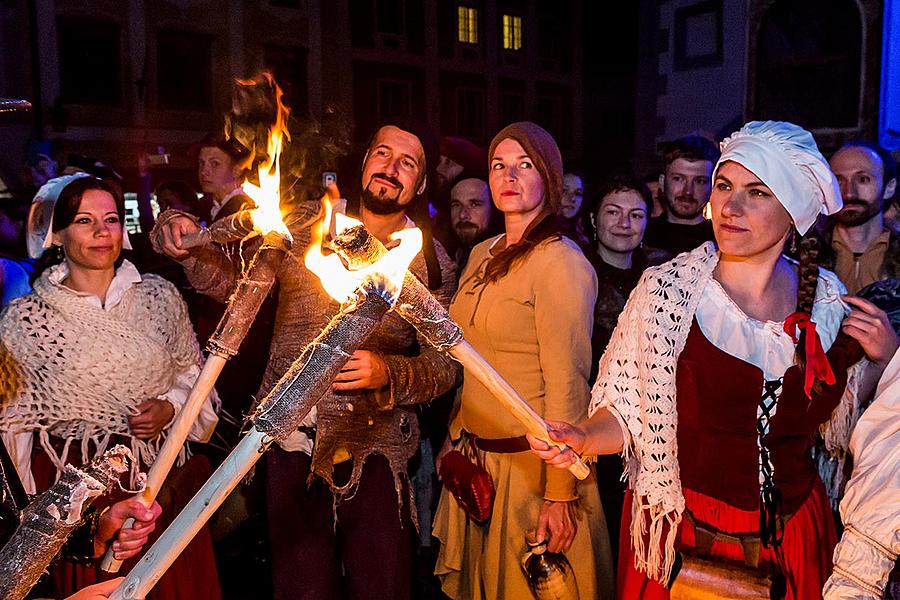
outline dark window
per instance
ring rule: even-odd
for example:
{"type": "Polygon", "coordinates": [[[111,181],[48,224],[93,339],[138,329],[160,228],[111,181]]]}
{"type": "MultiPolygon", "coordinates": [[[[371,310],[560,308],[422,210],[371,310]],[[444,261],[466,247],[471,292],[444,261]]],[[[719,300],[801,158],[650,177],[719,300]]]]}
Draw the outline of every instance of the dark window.
{"type": "Polygon", "coordinates": [[[120,26],[116,23],[84,18],[72,18],[64,17],[57,21],[61,100],[66,103],[106,106],[122,106],[122,88],[120,26]]]}
{"type": "Polygon", "coordinates": [[[369,48],[374,47],[374,14],[375,10],[374,5],[375,0],[356,0],[348,4],[351,39],[352,46],[369,48]]]}
{"type": "Polygon", "coordinates": [[[404,21],[403,0],[376,0],[376,27],[377,31],[384,34],[399,35],[403,35],[404,31],[404,21]]]}
{"type": "Polygon", "coordinates": [[[781,0],[771,5],[761,21],[756,57],[755,115],[769,119],[787,119],[812,129],[854,127],[858,125],[861,93],[862,24],[858,4],[851,0],[820,2],[816,0],[781,0]]]}
{"type": "Polygon", "coordinates": [[[159,107],[163,109],[207,111],[212,109],[211,56],[212,37],[208,35],[181,31],[160,31],[157,36],[157,74],[159,107]]]}
{"type": "Polygon", "coordinates": [[[299,9],[303,0],[269,0],[269,4],[272,6],[279,7],[299,9]]]}
{"type": "Polygon", "coordinates": [[[485,124],[485,99],[483,90],[476,89],[458,88],[456,96],[456,113],[457,119],[456,130],[459,135],[476,140],[484,138],[485,124]]]}
{"type": "Polygon", "coordinates": [[[307,99],[307,49],[299,47],[293,47],[266,45],[264,49],[264,62],[267,69],[269,69],[284,92],[283,101],[295,114],[304,114],[308,108],[307,99]]]}
{"type": "Polygon", "coordinates": [[[380,80],[377,85],[378,95],[378,115],[380,120],[401,116],[409,116],[412,114],[411,105],[411,87],[409,82],[402,81],[380,80]]]}
{"type": "Polygon", "coordinates": [[[525,119],[525,98],[524,94],[512,93],[503,93],[500,98],[500,103],[501,125],[505,125],[511,123],[521,121],[525,119]]]}

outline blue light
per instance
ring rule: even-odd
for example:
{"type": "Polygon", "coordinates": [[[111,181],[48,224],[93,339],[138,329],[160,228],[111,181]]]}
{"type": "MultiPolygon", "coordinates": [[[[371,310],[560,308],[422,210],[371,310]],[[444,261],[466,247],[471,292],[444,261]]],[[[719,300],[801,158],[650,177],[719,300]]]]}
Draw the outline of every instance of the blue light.
{"type": "Polygon", "coordinates": [[[879,144],[889,150],[900,150],[900,0],[884,0],[884,17],[881,91],[879,117],[879,144]]]}

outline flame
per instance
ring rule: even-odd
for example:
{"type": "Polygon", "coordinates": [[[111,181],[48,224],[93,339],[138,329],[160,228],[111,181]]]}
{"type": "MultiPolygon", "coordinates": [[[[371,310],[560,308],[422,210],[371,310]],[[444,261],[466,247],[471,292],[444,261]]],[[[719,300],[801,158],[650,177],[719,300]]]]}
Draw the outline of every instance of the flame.
{"type": "MultiPolygon", "coordinates": [[[[421,230],[417,228],[406,228],[392,234],[389,240],[400,242],[390,249],[386,255],[376,262],[363,269],[350,271],[336,253],[322,254],[322,242],[328,234],[332,220],[333,208],[327,197],[322,200],[324,208],[324,216],[319,226],[313,228],[313,240],[305,256],[305,266],[319,277],[323,287],[330,296],[340,303],[351,301],[357,296],[360,286],[367,281],[372,282],[384,289],[393,304],[397,300],[409,265],[421,249],[423,238],[421,230]]],[[[362,225],[361,222],[342,213],[334,213],[335,233],[339,234],[353,226],[362,225]]]]}
{"type": "Polygon", "coordinates": [[[268,72],[262,74],[274,86],[276,102],[276,121],[270,129],[267,144],[267,159],[258,166],[258,177],[260,182],[258,186],[249,181],[243,181],[242,188],[243,192],[254,201],[256,207],[250,211],[255,230],[262,235],[275,231],[288,239],[293,239],[283,221],[280,209],[280,160],[285,138],[291,139],[287,127],[287,119],[290,111],[282,102],[283,92],[268,72]]]}

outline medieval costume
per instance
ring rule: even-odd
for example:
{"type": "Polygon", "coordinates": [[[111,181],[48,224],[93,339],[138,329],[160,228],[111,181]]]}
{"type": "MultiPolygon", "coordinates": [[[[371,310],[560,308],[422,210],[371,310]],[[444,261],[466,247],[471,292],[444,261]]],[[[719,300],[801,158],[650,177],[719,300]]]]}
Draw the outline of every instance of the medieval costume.
{"type": "MultiPolygon", "coordinates": [[[[624,453],[629,484],[620,543],[618,594],[621,598],[666,598],[678,551],[737,561],[782,577],[788,598],[817,598],[830,570],[830,554],[836,537],[827,494],[838,493],[842,483],[843,454],[858,408],[857,390],[865,364],[858,344],[839,330],[846,312],[839,297],[846,290],[833,274],[821,269],[810,316],[822,348],[807,355],[805,371],[794,365],[796,324],[758,321],[747,316],[712,276],[720,255],[710,242],[661,266],[648,269],[627,304],[602,361],[589,412],[605,408],[619,421],[625,441],[624,453]],[[819,463],[825,486],[811,457],[816,433],[822,433],[821,455],[832,455],[819,463]],[[834,380],[811,382],[812,369],[824,368],[826,359],[834,380]]],[[[801,234],[809,229],[819,212],[833,213],[841,207],[837,185],[810,134],[789,123],[751,123],[723,143],[720,163],[733,160],[760,178],[785,207],[801,234]]]]}
{"type": "MultiPolygon", "coordinates": [[[[361,349],[378,353],[388,366],[389,386],[379,391],[327,392],[302,423],[299,430],[268,452],[266,466],[267,506],[275,598],[330,598],[342,571],[348,576],[350,597],[399,598],[409,597],[411,546],[415,515],[410,499],[407,464],[420,445],[415,405],[427,402],[450,389],[458,377],[455,362],[420,339],[411,325],[394,313],[389,313],[361,349]]],[[[305,346],[321,332],[340,307],[323,289],[317,277],[303,265],[303,256],[311,242],[311,226],[318,215],[318,201],[298,201],[284,220],[294,239],[291,256],[284,260],[278,273],[279,301],[268,365],[258,397],[263,398],[296,359],[305,346]]],[[[182,264],[195,289],[224,302],[235,285],[240,268],[218,247],[195,248],[182,264]]],[[[408,269],[424,281],[438,281],[435,297],[446,306],[456,286],[455,267],[441,245],[436,243],[416,257],[408,269]],[[428,268],[429,255],[434,258],[435,270],[428,268]]],[[[407,227],[416,226],[407,218],[407,227]]]]}
{"type": "MultiPolygon", "coordinates": [[[[184,403],[200,371],[200,355],[183,302],[172,284],[154,275],[142,275],[126,260],[115,271],[104,301],[93,295],[76,291],[63,284],[70,272],[67,260],[44,271],[34,283],[34,291],[13,301],[0,316],[0,431],[27,492],[42,492],[54,482],[66,463],[81,465],[118,442],[130,448],[141,464],[132,467],[131,484],[136,485],[137,469],[150,466],[164,440],[164,434],[152,440],[140,440],[130,432],[128,419],[136,406],[149,399],[162,399],[172,404],[175,414],[184,403]]],[[[154,591],[154,598],[220,598],[210,542],[208,535],[196,538],[154,591]],[[189,576],[202,571],[205,577],[189,576]]],[[[91,566],[62,562],[52,573],[61,592],[70,593],[97,580],[100,572],[91,566]]],[[[163,489],[159,499],[167,518],[172,519],[181,507],[165,501],[175,496],[184,504],[208,475],[208,467],[195,478],[172,475],[189,489],[163,489]]],[[[200,442],[208,439],[218,420],[208,398],[189,438],[200,442]]],[[[67,181],[62,181],[55,190],[42,189],[35,202],[50,209],[67,181]]],[[[49,246],[51,222],[44,231],[34,231],[30,221],[29,235],[49,246]]],[[[177,464],[184,465],[190,454],[185,446],[177,464]]],[[[168,524],[160,520],[155,536],[168,524]]],[[[200,468],[196,461],[188,470],[200,468]]]]}
{"type": "MultiPolygon", "coordinates": [[[[900,552],[900,422],[900,352],[897,352],[885,370],[879,383],[875,399],[860,418],[850,438],[849,449],[853,456],[853,472],[847,484],[844,497],[840,506],[844,532],[834,552],[834,571],[823,590],[826,600],[849,599],[859,600],[880,599],[887,591],[888,579],[900,552]]],[[[900,583],[893,581],[889,584],[900,589],[900,583]]],[[[897,588],[890,597],[896,597],[897,588]]]]}
{"type": "MultiPolygon", "coordinates": [[[[574,541],[565,554],[572,566],[581,599],[610,598],[614,588],[608,535],[594,475],[578,482],[571,473],[546,467],[529,452],[522,424],[510,415],[485,387],[467,374],[449,432],[456,446],[476,455],[493,480],[495,494],[492,516],[484,526],[474,522],[447,489],[443,490],[433,530],[442,543],[435,571],[446,594],[459,599],[528,598],[532,593],[519,563],[527,550],[526,533],[536,528],[543,501],[577,502],[574,541]]],[[[497,281],[485,281],[485,271],[505,236],[492,237],[474,248],[449,312],[462,328],[466,339],[500,373],[543,418],[574,421],[584,416],[587,404],[592,311],[598,285],[593,270],[574,241],[558,235],[537,243],[530,252],[497,281]]],[[[556,213],[561,192],[562,164],[551,136],[535,125],[513,124],[495,137],[489,157],[499,142],[511,137],[519,142],[544,179],[547,219],[556,213]]]]}
{"type": "Polygon", "coordinates": [[[873,283],[884,279],[900,277],[900,234],[885,228],[879,236],[861,253],[854,253],[835,232],[831,230],[831,242],[823,257],[823,265],[833,269],[851,294],[855,294],[861,289],[873,283]]]}

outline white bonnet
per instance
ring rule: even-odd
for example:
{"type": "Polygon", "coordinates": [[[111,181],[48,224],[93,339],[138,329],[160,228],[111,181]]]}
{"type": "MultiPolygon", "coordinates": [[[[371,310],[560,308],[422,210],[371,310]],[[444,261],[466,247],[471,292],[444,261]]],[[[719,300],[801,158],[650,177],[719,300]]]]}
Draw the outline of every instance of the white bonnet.
{"type": "Polygon", "coordinates": [[[801,235],[806,233],[815,222],[819,214],[831,215],[842,208],[840,188],[826,160],[819,150],[811,133],[796,125],[788,122],[770,121],[752,121],[720,143],[721,156],[716,165],[715,172],[725,161],[734,161],[752,172],[769,187],[791,216],[797,229],[801,235]]]}

